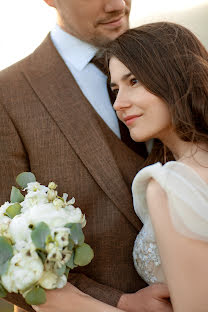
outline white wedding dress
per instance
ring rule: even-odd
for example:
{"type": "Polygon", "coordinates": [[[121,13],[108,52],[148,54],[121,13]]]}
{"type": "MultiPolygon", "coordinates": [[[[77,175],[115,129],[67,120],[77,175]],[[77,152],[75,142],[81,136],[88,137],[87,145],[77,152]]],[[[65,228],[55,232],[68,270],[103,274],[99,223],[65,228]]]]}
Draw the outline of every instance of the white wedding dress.
{"type": "Polygon", "coordinates": [[[171,161],[162,166],[160,163],[145,167],[135,177],[132,186],[133,199],[135,212],[142,222],[143,226],[136,239],[133,252],[134,265],[140,276],[149,284],[160,282],[165,282],[165,276],[162,269],[158,248],[156,243],[155,236],[148,211],[146,200],[146,188],[151,178],[155,179],[160,185],[166,193],[168,198],[168,206],[172,222],[178,232],[188,237],[205,241],[208,241],[208,184],[190,167],[180,162],[175,161],[171,161]]]}

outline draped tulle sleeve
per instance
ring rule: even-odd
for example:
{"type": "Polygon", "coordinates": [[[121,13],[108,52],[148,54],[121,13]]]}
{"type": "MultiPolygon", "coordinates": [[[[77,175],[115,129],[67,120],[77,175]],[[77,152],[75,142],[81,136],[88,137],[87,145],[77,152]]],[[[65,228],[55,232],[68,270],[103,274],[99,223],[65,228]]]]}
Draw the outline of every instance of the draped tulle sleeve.
{"type": "Polygon", "coordinates": [[[156,180],[167,194],[168,202],[168,206],[172,222],[176,230],[180,233],[188,237],[205,241],[208,241],[208,184],[190,167],[182,163],[173,161],[167,163],[163,166],[159,163],[146,167],[138,173],[133,182],[132,187],[134,206],[136,212],[143,222],[144,224],[145,218],[148,214],[148,210],[146,202],[146,188],[151,178],[156,180]]]}

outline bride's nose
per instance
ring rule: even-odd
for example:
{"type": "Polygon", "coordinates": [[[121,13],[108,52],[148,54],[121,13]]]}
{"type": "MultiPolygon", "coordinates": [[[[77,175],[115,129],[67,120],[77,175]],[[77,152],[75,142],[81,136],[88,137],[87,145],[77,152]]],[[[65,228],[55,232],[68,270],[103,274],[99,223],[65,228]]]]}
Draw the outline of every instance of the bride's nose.
{"type": "Polygon", "coordinates": [[[114,110],[118,112],[119,111],[123,110],[130,107],[131,105],[130,101],[129,101],[128,97],[121,94],[119,90],[119,93],[118,93],[115,101],[113,105],[114,110]]]}

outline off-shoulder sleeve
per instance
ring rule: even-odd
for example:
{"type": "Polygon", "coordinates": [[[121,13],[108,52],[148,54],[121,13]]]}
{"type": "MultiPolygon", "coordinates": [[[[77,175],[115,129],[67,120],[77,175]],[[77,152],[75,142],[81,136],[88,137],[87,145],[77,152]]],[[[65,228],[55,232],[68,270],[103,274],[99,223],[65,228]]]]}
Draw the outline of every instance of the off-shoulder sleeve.
{"type": "Polygon", "coordinates": [[[208,184],[190,167],[182,163],[173,161],[167,163],[163,166],[159,163],[147,167],[140,171],[135,178],[132,185],[132,189],[134,206],[135,211],[144,224],[145,223],[145,219],[148,214],[148,210],[146,200],[146,188],[151,178],[155,179],[160,185],[166,193],[168,200],[168,206],[172,222],[176,230],[180,233],[188,237],[205,241],[208,241],[208,184]]]}
{"type": "Polygon", "coordinates": [[[173,161],[167,163],[163,166],[159,163],[146,167],[143,169],[136,175],[132,184],[132,189],[134,208],[136,213],[144,224],[146,219],[148,216],[148,211],[146,199],[146,188],[151,178],[156,180],[167,194],[168,202],[168,206],[172,222],[176,230],[180,233],[188,237],[205,241],[208,241],[208,184],[190,167],[182,163],[173,161]]]}
{"type": "Polygon", "coordinates": [[[190,167],[182,163],[176,162],[170,162],[163,166],[164,173],[163,178],[160,182],[161,187],[165,190],[168,198],[168,204],[171,218],[176,230],[180,233],[188,237],[205,241],[208,241],[208,184],[190,167]]]}
{"type": "Polygon", "coordinates": [[[160,179],[160,178],[163,173],[162,167],[161,163],[158,162],[158,163],[151,165],[148,166],[139,171],[133,180],[132,187],[133,203],[135,212],[140,219],[143,223],[144,224],[148,215],[148,212],[146,198],[146,192],[147,186],[152,177],[153,178],[157,180],[160,179]]]}

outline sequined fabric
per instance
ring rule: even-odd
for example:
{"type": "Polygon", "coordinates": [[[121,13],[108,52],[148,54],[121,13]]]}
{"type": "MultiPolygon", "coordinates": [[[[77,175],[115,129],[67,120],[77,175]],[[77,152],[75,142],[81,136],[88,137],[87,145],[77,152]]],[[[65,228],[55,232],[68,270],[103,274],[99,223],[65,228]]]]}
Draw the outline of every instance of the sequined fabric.
{"type": "Polygon", "coordinates": [[[149,284],[161,282],[165,282],[165,278],[162,270],[160,258],[158,248],[156,244],[152,227],[150,220],[145,224],[140,232],[137,237],[135,241],[133,252],[133,258],[135,267],[139,275],[149,284]]]}

